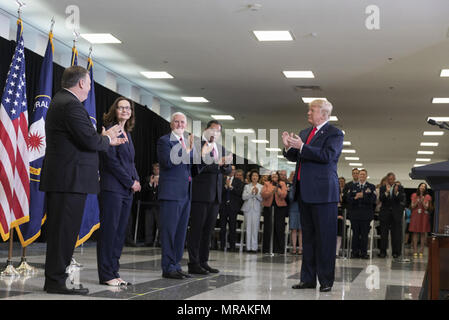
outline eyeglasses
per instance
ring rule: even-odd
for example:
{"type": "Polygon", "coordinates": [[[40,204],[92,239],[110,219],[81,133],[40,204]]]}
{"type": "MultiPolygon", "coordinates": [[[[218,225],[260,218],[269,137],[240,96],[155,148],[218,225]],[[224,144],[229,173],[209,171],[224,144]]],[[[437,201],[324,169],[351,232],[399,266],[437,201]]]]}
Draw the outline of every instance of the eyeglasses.
{"type": "Polygon", "coordinates": [[[121,111],[126,111],[124,110],[129,111],[132,109],[128,106],[123,107],[125,106],[118,106],[117,109],[121,111]]]}

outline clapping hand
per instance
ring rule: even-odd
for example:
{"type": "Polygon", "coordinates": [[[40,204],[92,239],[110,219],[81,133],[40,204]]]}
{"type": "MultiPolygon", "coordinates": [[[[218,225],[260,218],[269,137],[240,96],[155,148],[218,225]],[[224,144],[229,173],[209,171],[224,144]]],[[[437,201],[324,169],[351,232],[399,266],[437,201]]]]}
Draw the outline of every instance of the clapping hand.
{"type": "Polygon", "coordinates": [[[113,146],[117,146],[122,144],[128,141],[125,135],[125,138],[118,138],[123,132],[122,126],[121,128],[118,124],[113,126],[107,130],[103,127],[102,128],[102,135],[105,136],[109,136],[110,140],[110,145],[113,146]]]}
{"type": "Polygon", "coordinates": [[[186,152],[189,153],[191,153],[189,152],[193,149],[194,143],[194,136],[193,134],[189,134],[188,139],[189,143],[187,147],[186,148],[186,152]]]}
{"type": "Polygon", "coordinates": [[[303,142],[301,138],[298,135],[291,133],[287,140],[291,148],[292,147],[298,149],[300,149],[304,143],[303,142]]]}
{"type": "Polygon", "coordinates": [[[289,133],[285,131],[282,134],[282,140],[284,145],[286,149],[290,148],[290,145],[288,140],[289,136],[289,133]]]}

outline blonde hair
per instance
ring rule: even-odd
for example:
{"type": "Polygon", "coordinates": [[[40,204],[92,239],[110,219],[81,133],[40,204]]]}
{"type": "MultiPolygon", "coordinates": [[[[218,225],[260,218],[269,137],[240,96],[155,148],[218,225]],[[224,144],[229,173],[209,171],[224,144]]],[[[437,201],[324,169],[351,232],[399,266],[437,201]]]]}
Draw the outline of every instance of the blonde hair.
{"type": "Polygon", "coordinates": [[[321,99],[316,99],[312,101],[309,104],[310,107],[317,106],[319,107],[322,114],[326,114],[328,120],[330,118],[332,111],[333,107],[332,105],[329,101],[321,99]]]}

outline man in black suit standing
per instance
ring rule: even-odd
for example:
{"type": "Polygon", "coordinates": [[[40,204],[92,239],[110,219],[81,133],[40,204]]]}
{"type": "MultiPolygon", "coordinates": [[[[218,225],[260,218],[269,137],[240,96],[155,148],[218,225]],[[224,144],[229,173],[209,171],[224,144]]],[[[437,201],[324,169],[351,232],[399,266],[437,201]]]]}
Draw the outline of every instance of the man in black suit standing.
{"type": "Polygon", "coordinates": [[[387,184],[380,187],[379,194],[379,198],[382,204],[379,215],[381,234],[380,253],[377,255],[381,258],[385,258],[388,244],[389,232],[391,228],[391,245],[393,258],[398,258],[401,253],[402,224],[403,212],[405,205],[405,192],[403,187],[396,180],[395,174],[391,172],[387,174],[387,184]]]}
{"type": "Polygon", "coordinates": [[[88,71],[84,68],[77,66],[73,66],[66,69],[63,74],[61,83],[62,89],[54,96],[48,109],[45,126],[46,136],[46,154],[43,164],[40,186],[40,190],[46,192],[47,223],[47,246],[45,266],[45,280],[44,289],[47,293],[70,294],[87,294],[89,289],[81,287],[69,289],[66,285],[67,274],[66,269],[70,264],[81,224],[85,202],[88,193],[95,194],[99,192],[99,185],[98,172],[99,168],[98,151],[106,151],[110,145],[118,145],[124,143],[126,139],[118,138],[122,131],[118,125],[111,127],[107,132],[104,128],[101,135],[97,133],[82,102],[87,98],[91,85],[91,81],[88,71]]]}
{"type": "Polygon", "coordinates": [[[192,199],[190,221],[190,229],[187,241],[189,255],[188,272],[194,274],[199,274],[218,273],[219,270],[212,268],[208,265],[209,254],[212,230],[214,229],[218,213],[219,206],[222,200],[223,174],[229,174],[231,171],[231,167],[228,163],[232,162],[232,153],[226,157],[222,157],[225,153],[224,147],[220,147],[215,143],[221,133],[221,125],[217,120],[213,120],[208,123],[201,142],[202,160],[203,165],[201,173],[193,178],[192,189],[192,199]]]}
{"type": "Polygon", "coordinates": [[[244,185],[242,181],[234,176],[235,172],[235,166],[232,166],[232,171],[225,179],[223,189],[223,197],[220,212],[220,238],[221,250],[225,250],[227,241],[226,236],[226,225],[229,224],[229,251],[236,251],[235,245],[236,241],[236,233],[237,215],[241,208],[242,204],[242,194],[244,185]]]}

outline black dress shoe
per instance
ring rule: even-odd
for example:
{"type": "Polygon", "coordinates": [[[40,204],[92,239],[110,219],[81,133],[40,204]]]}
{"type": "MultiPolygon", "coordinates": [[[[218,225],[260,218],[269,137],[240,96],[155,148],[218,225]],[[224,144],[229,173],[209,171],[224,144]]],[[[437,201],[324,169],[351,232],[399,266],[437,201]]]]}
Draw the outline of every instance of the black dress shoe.
{"type": "Polygon", "coordinates": [[[219,273],[219,270],[211,267],[209,265],[205,264],[206,265],[201,265],[202,268],[210,273],[219,273]]]}
{"type": "Polygon", "coordinates": [[[163,273],[162,275],[164,278],[173,279],[182,279],[184,278],[183,275],[182,275],[176,271],[172,271],[172,272],[163,273]]]}
{"type": "Polygon", "coordinates": [[[362,255],[361,258],[362,259],[368,259],[371,257],[369,255],[365,254],[366,255],[362,255]]]}
{"type": "Polygon", "coordinates": [[[330,292],[332,288],[331,286],[320,286],[320,287],[319,291],[322,292],[330,292]]]}
{"type": "Polygon", "coordinates": [[[361,258],[360,257],[359,253],[351,253],[351,259],[357,258],[361,258]]]}
{"type": "Polygon", "coordinates": [[[396,259],[400,256],[397,254],[393,254],[393,258],[396,259]]]}
{"type": "Polygon", "coordinates": [[[386,253],[379,253],[378,256],[380,258],[385,258],[386,257],[386,253]]]}
{"type": "Polygon", "coordinates": [[[207,275],[209,272],[201,267],[199,266],[195,266],[191,267],[188,267],[188,273],[192,274],[207,275]]]}
{"type": "Polygon", "coordinates": [[[311,283],[307,283],[301,282],[297,284],[292,286],[293,289],[312,289],[316,288],[316,284],[311,283]]]}
{"type": "Polygon", "coordinates": [[[180,270],[176,271],[184,277],[187,278],[192,278],[192,276],[187,273],[182,271],[183,270],[180,270]]]}
{"type": "Polygon", "coordinates": [[[44,286],[44,290],[48,293],[53,294],[58,294],[77,295],[86,295],[90,292],[87,288],[83,288],[82,286],[79,288],[72,288],[70,289],[65,286],[56,287],[50,286],[44,286]]]}

